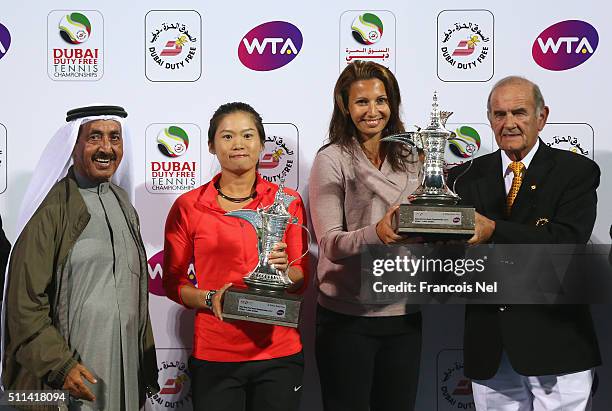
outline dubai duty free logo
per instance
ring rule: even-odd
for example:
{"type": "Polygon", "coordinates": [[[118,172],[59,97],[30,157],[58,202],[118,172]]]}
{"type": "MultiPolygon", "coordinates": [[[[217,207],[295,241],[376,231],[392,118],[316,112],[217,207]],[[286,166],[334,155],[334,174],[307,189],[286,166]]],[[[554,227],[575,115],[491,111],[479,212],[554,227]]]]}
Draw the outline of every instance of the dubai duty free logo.
{"type": "Polygon", "coordinates": [[[48,64],[47,71],[50,78],[56,81],[87,81],[98,80],[103,77],[104,59],[104,22],[101,12],[94,10],[54,10],[48,14],[47,38],[48,44],[48,64]]]}
{"type": "Polygon", "coordinates": [[[152,10],[145,15],[145,74],[148,80],[155,82],[191,82],[196,81],[201,77],[202,63],[201,16],[196,10],[152,10]]]}
{"type": "Polygon", "coordinates": [[[264,149],[261,154],[259,161],[259,171],[263,179],[277,184],[284,178],[286,186],[297,190],[299,183],[299,130],[293,123],[264,123],[266,137],[264,149]]]}
{"type": "Polygon", "coordinates": [[[239,59],[244,66],[255,71],[271,71],[282,67],[294,60],[301,50],[303,42],[303,37],[301,31],[294,25],[288,22],[282,21],[272,21],[258,25],[245,34],[241,40],[238,47],[238,55],[239,59]]]}
{"type": "Polygon", "coordinates": [[[188,366],[189,350],[181,348],[157,348],[156,353],[158,364],[158,380],[160,391],[146,399],[144,410],[149,411],[166,410],[170,409],[180,411],[193,410],[191,383],[191,377],[188,366]]]}
{"type": "Polygon", "coordinates": [[[594,159],[594,143],[595,135],[593,127],[587,123],[548,123],[540,133],[540,137],[545,144],[551,147],[566,150],[589,158],[594,159]]]}
{"type": "Polygon", "coordinates": [[[475,409],[475,407],[472,393],[471,380],[463,374],[464,370],[463,353],[461,349],[443,349],[438,354],[436,360],[436,393],[437,411],[471,410],[475,409]]]}
{"type": "Polygon", "coordinates": [[[490,80],[494,73],[494,15],[488,10],[443,10],[438,14],[437,33],[437,61],[437,73],[440,80],[451,82],[485,82],[490,80]]]}
{"type": "Polygon", "coordinates": [[[395,72],[395,16],[390,11],[382,10],[365,11],[361,10],[350,10],[344,12],[340,18],[340,39],[339,66],[341,72],[349,64],[356,60],[373,61],[386,67],[395,72]]]}
{"type": "Polygon", "coordinates": [[[566,20],[554,24],[545,29],[535,40],[532,46],[532,56],[535,62],[542,68],[553,71],[561,71],[574,68],[586,62],[594,53],[597,48],[599,40],[599,36],[597,30],[590,24],[584,21],[578,20],[566,20]]]}

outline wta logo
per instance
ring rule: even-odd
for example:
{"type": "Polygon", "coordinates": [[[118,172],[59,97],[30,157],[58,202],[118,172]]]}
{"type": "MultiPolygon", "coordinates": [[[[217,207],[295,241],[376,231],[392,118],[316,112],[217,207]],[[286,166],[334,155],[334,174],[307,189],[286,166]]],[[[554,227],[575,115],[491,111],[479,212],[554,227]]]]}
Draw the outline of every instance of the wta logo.
{"type": "Polygon", "coordinates": [[[290,23],[282,21],[272,21],[260,25],[252,29],[244,36],[239,45],[238,50],[238,56],[243,65],[252,70],[257,71],[268,71],[277,69],[286,65],[292,61],[299,53],[302,47],[303,39],[302,34],[298,28],[290,23]]]}
{"type": "Polygon", "coordinates": [[[91,32],[91,28],[92,26],[88,18],[82,13],[75,12],[68,15],[63,16],[59,24],[60,35],[63,40],[71,44],[80,44],[85,42],[89,39],[91,32]]]}
{"type": "MultiPolygon", "coordinates": [[[[151,257],[148,261],[148,271],[149,279],[148,283],[149,293],[163,297],[167,295],[163,287],[163,274],[164,254],[164,250],[161,250],[151,257]]],[[[187,277],[192,284],[197,285],[197,281],[195,273],[195,268],[192,260],[189,265],[187,271],[187,277]]]]}
{"type": "Polygon", "coordinates": [[[599,39],[598,33],[592,25],[586,22],[578,20],[568,20],[554,24],[543,31],[535,40],[532,47],[532,55],[536,63],[544,69],[555,71],[561,71],[570,69],[579,66],[591,57],[597,48],[599,39]]]}
{"type": "Polygon", "coordinates": [[[7,53],[11,43],[11,38],[10,33],[6,27],[0,23],[0,60],[7,53]]]}
{"type": "Polygon", "coordinates": [[[189,143],[189,138],[185,130],[177,126],[170,126],[159,131],[157,138],[158,148],[161,153],[168,157],[178,157],[186,153],[189,143]]]}

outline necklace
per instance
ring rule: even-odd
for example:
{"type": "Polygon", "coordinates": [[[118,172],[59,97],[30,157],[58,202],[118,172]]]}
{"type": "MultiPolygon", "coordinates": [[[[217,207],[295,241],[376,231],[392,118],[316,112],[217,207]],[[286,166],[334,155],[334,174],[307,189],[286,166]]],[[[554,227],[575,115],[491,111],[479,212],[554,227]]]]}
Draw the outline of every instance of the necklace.
{"type": "Polygon", "coordinates": [[[219,183],[218,179],[214,184],[214,186],[218,192],[218,193],[222,198],[231,202],[237,203],[241,203],[250,199],[254,199],[256,196],[255,185],[256,187],[256,182],[254,183],[252,188],[252,192],[249,196],[236,198],[238,197],[231,197],[227,195],[222,192],[219,183]]]}

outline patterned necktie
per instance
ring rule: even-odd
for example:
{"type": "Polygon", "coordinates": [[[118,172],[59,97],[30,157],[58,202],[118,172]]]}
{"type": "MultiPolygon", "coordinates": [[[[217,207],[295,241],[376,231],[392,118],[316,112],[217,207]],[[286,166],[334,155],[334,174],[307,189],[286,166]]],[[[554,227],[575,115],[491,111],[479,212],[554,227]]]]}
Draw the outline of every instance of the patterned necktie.
{"type": "Polygon", "coordinates": [[[510,163],[509,167],[514,174],[510,190],[509,190],[506,201],[506,215],[510,216],[511,211],[512,207],[521,185],[523,178],[522,174],[525,167],[522,162],[516,162],[514,161],[510,163]]]}

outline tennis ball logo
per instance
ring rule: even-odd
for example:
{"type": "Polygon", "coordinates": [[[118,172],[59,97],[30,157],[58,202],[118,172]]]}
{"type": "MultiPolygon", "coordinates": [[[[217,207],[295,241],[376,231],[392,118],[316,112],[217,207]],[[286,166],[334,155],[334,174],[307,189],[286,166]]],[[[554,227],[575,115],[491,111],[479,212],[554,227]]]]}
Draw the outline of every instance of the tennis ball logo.
{"type": "Polygon", "coordinates": [[[478,133],[474,128],[467,126],[461,126],[455,130],[456,136],[449,140],[449,150],[455,155],[462,158],[468,158],[473,156],[479,149],[481,145],[481,139],[478,133]]]}
{"type": "Polygon", "coordinates": [[[380,18],[376,15],[372,13],[365,13],[355,18],[352,24],[352,34],[356,41],[360,43],[360,44],[369,45],[373,44],[379,41],[383,33],[383,24],[380,18]]]}
{"type": "Polygon", "coordinates": [[[89,39],[91,32],[91,24],[88,18],[84,14],[75,12],[63,17],[60,21],[59,25],[60,35],[62,39],[71,44],[80,44],[85,42],[89,39]]]}
{"type": "Polygon", "coordinates": [[[189,139],[187,133],[181,128],[177,126],[171,126],[161,130],[157,135],[158,148],[163,154],[169,157],[178,157],[184,154],[187,150],[189,143],[189,139]]]}

